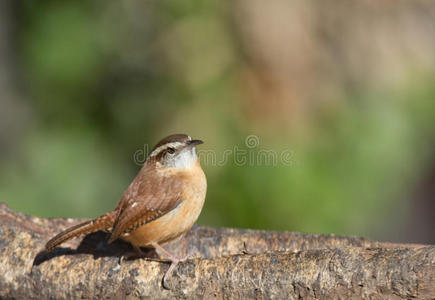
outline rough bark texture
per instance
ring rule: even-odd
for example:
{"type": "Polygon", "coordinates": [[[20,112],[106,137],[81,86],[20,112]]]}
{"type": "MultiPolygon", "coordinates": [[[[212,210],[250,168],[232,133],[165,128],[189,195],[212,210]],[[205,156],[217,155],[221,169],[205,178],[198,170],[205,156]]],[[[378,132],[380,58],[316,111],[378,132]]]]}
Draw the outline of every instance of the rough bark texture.
{"type": "Polygon", "coordinates": [[[163,289],[161,283],[162,276],[169,266],[167,263],[138,259],[119,262],[122,254],[131,250],[129,245],[120,241],[110,245],[106,243],[107,235],[101,231],[80,239],[74,239],[51,253],[41,252],[45,243],[52,235],[83,220],[67,219],[42,219],[13,212],[5,204],[0,204],[0,298],[15,298],[62,299],[66,298],[185,299],[335,299],[361,298],[372,299],[435,299],[435,246],[384,243],[371,241],[362,238],[280,232],[273,232],[220,228],[196,227],[181,240],[169,246],[169,250],[181,256],[189,252],[192,258],[179,264],[170,280],[171,290],[163,289]]]}

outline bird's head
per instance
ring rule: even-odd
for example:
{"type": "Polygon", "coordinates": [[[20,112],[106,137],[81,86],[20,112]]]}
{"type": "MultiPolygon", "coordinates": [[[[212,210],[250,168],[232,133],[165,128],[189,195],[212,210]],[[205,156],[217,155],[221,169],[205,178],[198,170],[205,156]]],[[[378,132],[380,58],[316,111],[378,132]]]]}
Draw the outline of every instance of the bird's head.
{"type": "Polygon", "coordinates": [[[198,158],[195,148],[198,145],[204,142],[200,140],[194,140],[189,136],[185,134],[174,134],[166,137],[159,141],[153,149],[148,158],[146,162],[159,164],[164,167],[173,168],[189,168],[195,164],[198,158]]]}

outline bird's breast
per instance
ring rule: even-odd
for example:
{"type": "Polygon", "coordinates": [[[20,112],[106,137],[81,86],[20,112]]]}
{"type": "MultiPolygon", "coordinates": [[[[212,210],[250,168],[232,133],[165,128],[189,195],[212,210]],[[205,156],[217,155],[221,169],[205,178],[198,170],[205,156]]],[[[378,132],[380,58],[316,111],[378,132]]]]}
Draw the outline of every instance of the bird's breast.
{"type": "Polygon", "coordinates": [[[182,200],[176,207],[166,214],[155,220],[140,227],[126,235],[121,236],[123,239],[135,245],[143,247],[148,246],[155,242],[161,244],[168,242],[176,238],[190,230],[198,218],[202,209],[205,200],[207,185],[205,176],[199,164],[182,176],[187,176],[181,189],[173,192],[179,193],[182,200]]]}

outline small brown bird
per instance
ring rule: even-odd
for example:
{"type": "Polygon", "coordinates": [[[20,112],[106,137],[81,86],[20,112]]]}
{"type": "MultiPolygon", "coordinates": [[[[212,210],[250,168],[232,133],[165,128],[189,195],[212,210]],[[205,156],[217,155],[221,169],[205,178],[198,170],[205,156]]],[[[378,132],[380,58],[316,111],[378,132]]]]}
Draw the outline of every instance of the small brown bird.
{"type": "Polygon", "coordinates": [[[58,245],[72,238],[82,234],[86,234],[102,230],[110,232],[109,244],[119,238],[129,242],[139,255],[143,254],[140,247],[153,247],[168,257],[172,263],[162,280],[165,287],[166,280],[178,263],[186,259],[174,256],[164,249],[161,245],[177,238],[189,231],[198,218],[204,203],[207,185],[205,175],[200,165],[199,159],[195,150],[195,146],[204,143],[200,140],[192,140],[190,136],[183,134],[174,134],[163,139],[155,146],[138,174],[124,193],[115,210],[99,217],[74,226],[62,232],[46,243],[46,250],[50,251],[58,245]]]}

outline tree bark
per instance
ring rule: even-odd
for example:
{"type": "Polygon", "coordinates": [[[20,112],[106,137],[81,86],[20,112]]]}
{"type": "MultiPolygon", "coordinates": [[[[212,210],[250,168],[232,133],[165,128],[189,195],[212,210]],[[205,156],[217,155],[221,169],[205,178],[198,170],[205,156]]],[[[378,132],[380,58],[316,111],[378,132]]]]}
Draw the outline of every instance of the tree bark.
{"type": "Polygon", "coordinates": [[[169,263],[140,259],[119,261],[121,256],[132,249],[129,244],[119,241],[108,245],[106,232],[99,232],[67,242],[50,253],[43,252],[45,242],[56,233],[83,220],[69,219],[45,219],[23,215],[12,211],[4,204],[0,204],[0,298],[31,298],[44,299],[48,298],[63,299],[67,298],[184,299],[343,299],[351,298],[384,299],[435,299],[435,246],[408,244],[394,244],[371,241],[363,238],[281,232],[273,232],[196,226],[179,241],[166,246],[168,250],[182,257],[189,252],[191,259],[179,264],[168,281],[171,286],[169,290],[162,288],[161,280],[168,267],[169,263]]]}

